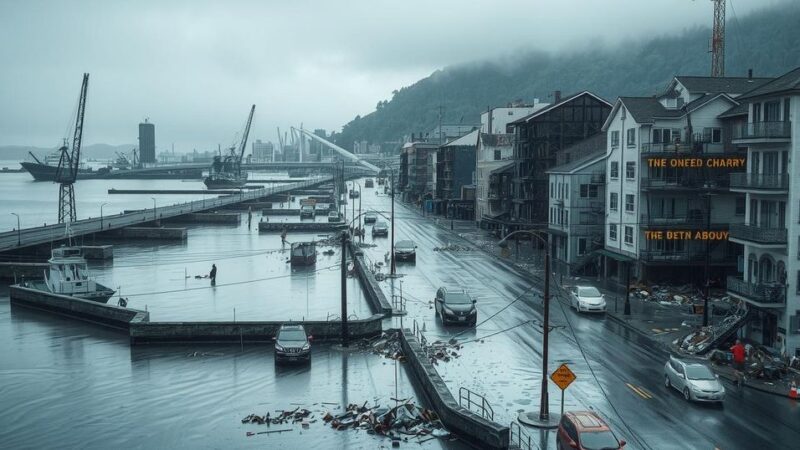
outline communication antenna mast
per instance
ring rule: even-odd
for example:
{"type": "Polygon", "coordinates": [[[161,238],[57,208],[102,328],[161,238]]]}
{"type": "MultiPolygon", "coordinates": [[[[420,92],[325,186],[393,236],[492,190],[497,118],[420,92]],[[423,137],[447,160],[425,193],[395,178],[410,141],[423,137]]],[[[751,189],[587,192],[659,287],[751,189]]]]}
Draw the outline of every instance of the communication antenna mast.
{"type": "Polygon", "coordinates": [[[711,0],[714,4],[714,16],[713,29],[711,43],[711,50],[712,58],[711,77],[724,77],[724,64],[725,42],[725,20],[726,0],[711,0]]]}

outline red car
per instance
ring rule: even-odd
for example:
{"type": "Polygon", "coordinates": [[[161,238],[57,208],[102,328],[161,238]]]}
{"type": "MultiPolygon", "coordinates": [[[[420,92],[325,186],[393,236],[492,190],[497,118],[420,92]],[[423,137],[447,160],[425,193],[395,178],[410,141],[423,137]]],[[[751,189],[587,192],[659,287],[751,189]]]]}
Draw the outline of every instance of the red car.
{"type": "Polygon", "coordinates": [[[574,412],[565,412],[559,424],[556,442],[558,450],[570,450],[574,449],[585,450],[602,450],[623,449],[626,443],[624,440],[618,440],[604,420],[591,411],[576,411],[574,412]]]}

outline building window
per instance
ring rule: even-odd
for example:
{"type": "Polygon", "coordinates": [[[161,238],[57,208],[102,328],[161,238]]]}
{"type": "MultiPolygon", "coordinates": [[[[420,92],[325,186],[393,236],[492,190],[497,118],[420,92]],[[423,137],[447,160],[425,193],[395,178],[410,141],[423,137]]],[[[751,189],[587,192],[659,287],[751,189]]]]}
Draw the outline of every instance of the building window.
{"type": "Polygon", "coordinates": [[[555,198],[555,193],[554,182],[551,182],[550,185],[550,196],[551,198],[555,198]]]}
{"type": "Polygon", "coordinates": [[[745,216],[746,204],[746,198],[743,196],[736,198],[735,211],[735,215],[745,216]]]}
{"type": "Polygon", "coordinates": [[[634,212],[634,195],[632,194],[626,194],[625,197],[625,211],[628,212],[634,212]]]}
{"type": "Polygon", "coordinates": [[[615,211],[618,209],[618,193],[614,192],[613,191],[610,195],[609,209],[615,211]]]}
{"type": "Polygon", "coordinates": [[[609,238],[612,242],[617,240],[617,225],[615,224],[610,224],[609,227],[609,238]]]}
{"type": "Polygon", "coordinates": [[[578,241],[577,256],[581,256],[585,254],[586,254],[587,248],[587,239],[585,238],[579,238],[578,241]]]}
{"type": "Polygon", "coordinates": [[[635,177],[635,162],[626,162],[626,179],[634,179],[635,177]]]}
{"type": "Polygon", "coordinates": [[[720,143],[722,142],[721,129],[719,128],[713,128],[711,131],[711,142],[714,143],[720,143]]]}
{"type": "Polygon", "coordinates": [[[611,161],[610,172],[610,178],[613,179],[617,179],[619,176],[619,162],[615,161],[611,161]]]}
{"type": "Polygon", "coordinates": [[[567,199],[569,199],[569,183],[565,183],[565,187],[564,192],[566,200],[567,199]]]}
{"type": "Polygon", "coordinates": [[[569,224],[569,217],[568,210],[564,210],[563,212],[564,216],[564,226],[568,226],[569,224]]]}
{"type": "Polygon", "coordinates": [[[627,146],[629,147],[633,147],[636,145],[636,141],[635,137],[636,129],[632,128],[627,130],[627,146]]]}
{"type": "Polygon", "coordinates": [[[625,243],[628,244],[633,244],[633,227],[629,226],[625,226],[624,229],[625,237],[624,235],[625,243]]]}
{"type": "Polygon", "coordinates": [[[618,147],[619,145],[619,131],[612,131],[611,134],[611,146],[614,147],[618,147]]]}
{"type": "Polygon", "coordinates": [[[597,198],[598,194],[598,185],[582,184],[580,186],[580,198],[597,198]]]}
{"type": "Polygon", "coordinates": [[[494,150],[494,160],[501,160],[501,150],[494,150]]]}

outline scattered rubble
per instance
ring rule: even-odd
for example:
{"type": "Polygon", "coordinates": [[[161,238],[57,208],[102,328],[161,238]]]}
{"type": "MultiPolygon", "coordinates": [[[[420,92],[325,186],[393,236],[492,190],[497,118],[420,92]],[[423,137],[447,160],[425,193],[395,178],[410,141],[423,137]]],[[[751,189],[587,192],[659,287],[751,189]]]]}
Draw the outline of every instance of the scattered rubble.
{"type": "Polygon", "coordinates": [[[368,407],[368,401],[361,405],[349,404],[343,413],[335,415],[327,412],[322,420],[336,430],[363,429],[369,433],[389,437],[398,442],[402,435],[409,436],[425,436],[430,435],[443,438],[449,437],[449,433],[443,429],[441,422],[435,412],[415,405],[407,400],[402,401],[394,399],[402,404],[389,408],[378,405],[368,407]]]}
{"type": "Polygon", "coordinates": [[[383,332],[381,336],[370,339],[364,339],[359,344],[360,348],[367,350],[379,355],[402,362],[406,361],[406,358],[402,351],[398,332],[386,333],[388,332],[383,332]]]}
{"type": "Polygon", "coordinates": [[[449,242],[446,246],[442,247],[434,247],[433,251],[469,251],[473,249],[471,247],[454,244],[450,244],[449,242]]]}
{"type": "Polygon", "coordinates": [[[446,342],[439,340],[427,344],[422,346],[424,351],[430,360],[432,364],[436,365],[439,362],[449,362],[451,359],[460,357],[458,350],[461,350],[461,346],[455,338],[453,338],[446,342]]]}
{"type": "Polygon", "coordinates": [[[275,411],[277,414],[271,417],[270,413],[268,411],[263,417],[252,413],[241,420],[243,424],[249,423],[262,425],[265,424],[267,425],[290,424],[301,422],[305,425],[315,422],[316,419],[309,420],[312,414],[311,411],[298,407],[293,410],[279,410],[275,411]]]}

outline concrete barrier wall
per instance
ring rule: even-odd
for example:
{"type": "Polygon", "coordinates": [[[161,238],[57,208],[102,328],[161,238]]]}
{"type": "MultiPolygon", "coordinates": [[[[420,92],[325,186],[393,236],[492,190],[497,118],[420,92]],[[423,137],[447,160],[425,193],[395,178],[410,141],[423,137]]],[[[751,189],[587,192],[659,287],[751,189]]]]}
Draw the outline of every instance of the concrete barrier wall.
{"type": "Polygon", "coordinates": [[[237,213],[190,213],[183,215],[174,217],[169,219],[165,219],[165,221],[187,223],[185,222],[198,223],[227,224],[239,225],[241,222],[241,215],[237,213]]]}
{"type": "Polygon", "coordinates": [[[266,209],[262,210],[262,215],[294,215],[299,217],[300,209],[286,209],[279,208],[275,209],[266,209]]]}
{"type": "MultiPolygon", "coordinates": [[[[131,344],[164,343],[214,343],[237,342],[271,342],[279,327],[288,321],[252,321],[238,322],[227,321],[223,322],[151,322],[131,323],[130,328],[131,344]]],[[[299,323],[303,324],[308,334],[314,336],[315,341],[339,341],[341,334],[341,321],[303,321],[294,323],[299,323]]],[[[348,334],[351,339],[370,338],[381,334],[383,316],[378,314],[366,319],[348,321],[348,334]]]]}
{"type": "Polygon", "coordinates": [[[510,441],[510,432],[509,428],[490,421],[459,405],[409,329],[403,329],[400,334],[402,349],[416,380],[425,394],[429,402],[440,418],[446,428],[460,435],[469,437],[471,441],[481,444],[479,448],[508,449],[510,441]]]}
{"type": "Polygon", "coordinates": [[[5,280],[15,280],[20,281],[23,277],[28,279],[32,278],[39,279],[43,278],[43,274],[45,270],[49,269],[49,263],[31,263],[9,262],[0,262],[0,279],[5,280]]]}
{"type": "Polygon", "coordinates": [[[346,229],[347,225],[340,222],[309,222],[302,223],[300,222],[293,223],[279,222],[259,222],[259,232],[279,232],[285,229],[289,231],[338,231],[346,229]]]}
{"type": "Polygon", "coordinates": [[[62,295],[47,293],[24,287],[15,285],[10,287],[10,296],[11,304],[49,312],[74,318],[111,328],[123,330],[128,330],[131,322],[144,323],[149,320],[149,313],[144,311],[116,306],[62,295]]]}
{"type": "MultiPolygon", "coordinates": [[[[365,263],[363,256],[354,256],[354,267],[363,291],[372,308],[373,312],[391,315],[393,311],[392,305],[390,304],[374,276],[365,263]]],[[[349,251],[351,256],[356,255],[356,249],[353,243],[349,242],[349,251]]]]}
{"type": "Polygon", "coordinates": [[[85,259],[90,260],[100,260],[113,259],[113,245],[101,245],[99,246],[81,246],[82,254],[85,259]]]}
{"type": "Polygon", "coordinates": [[[176,240],[187,240],[187,230],[183,228],[144,227],[127,227],[107,232],[104,236],[128,239],[153,239],[176,240]]]}

